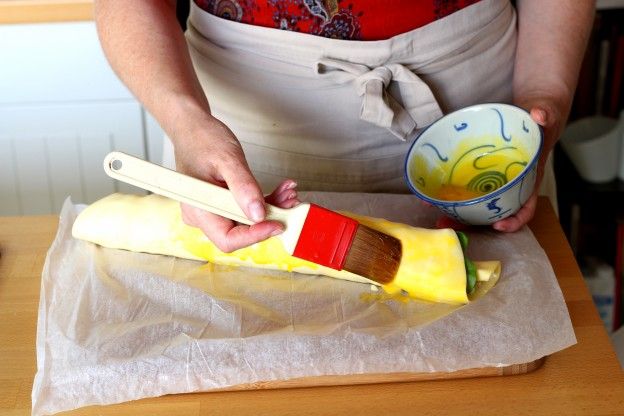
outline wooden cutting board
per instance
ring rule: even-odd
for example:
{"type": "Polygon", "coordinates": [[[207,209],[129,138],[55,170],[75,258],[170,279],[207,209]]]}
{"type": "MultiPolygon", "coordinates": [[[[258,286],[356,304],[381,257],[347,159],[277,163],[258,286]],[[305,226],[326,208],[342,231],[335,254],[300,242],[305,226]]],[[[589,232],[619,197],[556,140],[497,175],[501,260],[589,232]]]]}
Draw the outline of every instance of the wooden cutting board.
{"type": "Polygon", "coordinates": [[[228,391],[297,388],[327,386],[354,385],[436,380],[517,375],[531,373],[541,367],[545,361],[546,356],[531,362],[501,367],[487,367],[461,370],[453,372],[435,372],[413,373],[408,372],[369,374],[337,375],[306,377],[277,381],[264,381],[227,387],[215,391],[228,391]]]}

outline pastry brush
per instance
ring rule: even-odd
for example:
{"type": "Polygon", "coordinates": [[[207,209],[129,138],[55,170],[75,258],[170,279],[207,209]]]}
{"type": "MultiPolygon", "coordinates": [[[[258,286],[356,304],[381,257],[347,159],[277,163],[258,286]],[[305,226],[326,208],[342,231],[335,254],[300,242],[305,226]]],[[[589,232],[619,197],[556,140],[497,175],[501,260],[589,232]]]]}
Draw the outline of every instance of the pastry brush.
{"type": "MultiPolygon", "coordinates": [[[[402,257],[401,241],[394,237],[360,224],[353,219],[315,204],[302,203],[293,208],[285,209],[266,204],[267,212],[266,219],[282,222],[285,227],[283,232],[277,236],[282,242],[286,250],[293,256],[338,270],[345,270],[381,284],[388,284],[394,279],[402,257]]],[[[229,190],[120,152],[111,152],[104,158],[104,169],[110,177],[233,220],[250,226],[254,222],[247,218],[229,190]]]]}

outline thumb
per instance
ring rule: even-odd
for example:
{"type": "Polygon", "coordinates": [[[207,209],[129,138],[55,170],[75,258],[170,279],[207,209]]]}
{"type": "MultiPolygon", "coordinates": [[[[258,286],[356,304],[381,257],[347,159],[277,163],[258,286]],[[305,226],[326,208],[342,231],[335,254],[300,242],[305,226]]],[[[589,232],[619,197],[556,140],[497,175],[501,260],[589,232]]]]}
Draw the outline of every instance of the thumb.
{"type": "Polygon", "coordinates": [[[530,115],[533,120],[538,124],[543,127],[548,126],[549,122],[549,112],[540,106],[535,106],[530,109],[530,115]]]}
{"type": "Polygon", "coordinates": [[[259,185],[253,176],[243,156],[242,155],[240,160],[231,161],[221,169],[221,174],[229,189],[232,193],[236,201],[247,217],[256,223],[263,221],[266,215],[266,211],[264,197],[259,185]]]}
{"type": "Polygon", "coordinates": [[[516,105],[528,111],[532,120],[534,121],[543,129],[545,142],[544,143],[546,154],[550,151],[555,142],[562,124],[562,116],[561,111],[556,102],[548,97],[539,97],[535,98],[529,98],[516,102],[516,105]]]}
{"type": "Polygon", "coordinates": [[[561,116],[559,113],[556,103],[547,97],[540,97],[536,98],[528,98],[524,100],[520,100],[515,104],[527,110],[534,121],[542,127],[548,128],[553,126],[561,116]]]}

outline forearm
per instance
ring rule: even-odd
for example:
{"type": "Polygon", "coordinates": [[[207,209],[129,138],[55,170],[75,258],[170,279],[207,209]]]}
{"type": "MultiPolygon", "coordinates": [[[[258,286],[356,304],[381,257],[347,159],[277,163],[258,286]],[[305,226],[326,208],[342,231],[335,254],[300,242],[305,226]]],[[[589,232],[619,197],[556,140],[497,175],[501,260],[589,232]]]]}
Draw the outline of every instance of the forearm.
{"type": "Polygon", "coordinates": [[[191,130],[193,125],[198,126],[211,119],[208,103],[194,72],[184,37],[175,15],[175,1],[159,0],[96,0],[95,5],[95,18],[101,43],[111,65],[119,77],[156,118],[175,143],[193,135],[191,130]]]}
{"type": "MultiPolygon", "coordinates": [[[[556,103],[558,115],[563,121],[567,118],[577,82],[578,76],[586,45],[591,31],[595,7],[595,0],[518,0],[518,40],[513,88],[515,102],[529,102],[536,98],[547,98],[556,103]]],[[[555,143],[548,143],[549,147],[555,143]]]]}

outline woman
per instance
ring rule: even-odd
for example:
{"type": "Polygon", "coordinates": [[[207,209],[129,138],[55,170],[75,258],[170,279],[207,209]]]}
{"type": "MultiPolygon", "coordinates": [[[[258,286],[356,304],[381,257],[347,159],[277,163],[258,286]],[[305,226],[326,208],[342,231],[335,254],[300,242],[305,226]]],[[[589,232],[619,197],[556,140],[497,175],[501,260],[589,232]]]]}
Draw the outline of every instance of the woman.
{"type": "MultiPolygon", "coordinates": [[[[449,111],[480,102],[510,102],[526,109],[545,130],[545,148],[540,162],[538,178],[541,182],[546,161],[566,121],[594,14],[594,0],[518,0],[517,13],[508,0],[453,1],[427,0],[345,3],[335,0],[213,0],[193,2],[186,39],[175,17],[175,2],[163,0],[96,0],[96,22],[103,47],[115,71],[159,122],[173,143],[177,170],[228,187],[247,216],[258,223],[248,227],[187,206],[181,206],[185,222],[198,227],[223,251],[232,251],[281,232],[281,224],[264,220],[264,199],[260,185],[276,190],[265,200],[285,208],[298,204],[294,180],[281,178],[295,177],[301,189],[405,192],[401,163],[417,131],[449,111]],[[446,9],[435,20],[424,17],[432,7],[446,9]],[[369,15],[379,16],[374,30],[364,23],[369,15]]],[[[517,214],[492,225],[499,231],[515,231],[528,222],[535,212],[537,191],[517,214]]]]}

